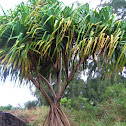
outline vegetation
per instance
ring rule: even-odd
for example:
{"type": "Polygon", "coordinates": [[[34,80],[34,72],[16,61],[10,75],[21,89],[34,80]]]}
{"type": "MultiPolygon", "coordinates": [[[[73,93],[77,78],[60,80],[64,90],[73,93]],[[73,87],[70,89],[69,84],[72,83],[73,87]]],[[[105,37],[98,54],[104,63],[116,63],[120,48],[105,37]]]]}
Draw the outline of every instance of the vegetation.
{"type": "Polygon", "coordinates": [[[36,101],[29,101],[24,104],[25,108],[29,109],[36,108],[34,107],[38,106],[38,102],[36,101]]]}
{"type": "MultiPolygon", "coordinates": [[[[70,101],[72,100],[68,99],[65,98],[61,100],[62,108],[68,117],[72,126],[113,126],[125,126],[126,124],[126,98],[125,100],[126,92],[126,84],[116,84],[112,86],[110,86],[106,89],[104,94],[101,96],[103,97],[102,102],[94,106],[90,104],[91,105],[85,106],[82,110],[82,108],[78,110],[74,109],[70,106],[72,102],[70,101]]],[[[8,111],[14,115],[18,116],[20,118],[30,126],[42,126],[42,124],[45,120],[46,115],[49,109],[49,107],[44,106],[38,107],[37,105],[37,107],[30,109],[19,109],[10,111],[8,111]]],[[[80,101],[81,102],[82,98],[80,101]]],[[[86,98],[85,99],[86,101],[86,98]]]]}
{"type": "Polygon", "coordinates": [[[12,110],[16,109],[11,105],[10,104],[6,106],[0,106],[0,111],[5,111],[12,110]]]}
{"type": "MultiPolygon", "coordinates": [[[[104,70],[105,66],[103,66],[102,71],[100,71],[96,68],[98,68],[98,65],[96,61],[95,62],[90,60],[90,63],[87,62],[85,65],[86,65],[88,72],[82,72],[84,71],[80,69],[74,76],[74,77],[71,81],[69,85],[69,88],[67,88],[63,97],[65,97],[69,99],[74,102],[76,98],[77,99],[80,95],[80,91],[81,93],[81,97],[85,97],[89,99],[88,101],[92,100],[93,104],[95,105],[96,103],[101,101],[101,96],[104,92],[107,87],[116,83],[126,83],[126,79],[125,79],[124,75],[118,74],[119,73],[114,73],[113,75],[108,78],[107,72],[105,76],[104,74],[104,70]],[[84,74],[86,77],[87,75],[87,81],[83,81],[81,78],[82,74],[84,74]],[[115,76],[114,78],[115,74],[117,74],[116,77],[115,76]]],[[[116,18],[125,20],[125,11],[126,9],[125,4],[126,6],[126,1],[122,0],[118,1],[119,0],[111,0],[105,3],[105,1],[103,0],[101,0],[101,2],[100,6],[108,6],[112,8],[115,15],[116,13],[118,17],[116,18]]],[[[38,89],[37,89],[33,92],[32,92],[34,96],[36,96],[39,102],[39,104],[44,105],[48,105],[48,103],[46,99],[45,100],[43,96],[38,89]]],[[[80,105],[77,104],[78,109],[80,105]]],[[[48,90],[47,88],[46,90],[48,90]]],[[[75,104],[74,105],[75,107],[75,104]]]]}
{"type": "Polygon", "coordinates": [[[111,0],[106,2],[105,0],[101,0],[102,4],[101,2],[101,6],[107,6],[112,7],[113,11],[113,13],[117,14],[118,18],[121,19],[125,20],[126,18],[126,1],[124,0],[111,0]]]}
{"type": "Polygon", "coordinates": [[[107,7],[97,10],[89,10],[89,4],[81,5],[74,9],[73,6],[69,7],[68,6],[64,7],[64,5],[56,0],[45,0],[41,1],[34,0],[30,0],[28,5],[22,3],[16,7],[14,11],[10,10],[8,14],[4,14],[4,16],[0,16],[1,21],[0,24],[0,54],[1,68],[3,71],[3,78],[5,79],[11,73],[12,78],[16,79],[19,77],[21,84],[24,79],[27,83],[32,82],[41,92],[45,97],[50,105],[50,109],[45,124],[48,126],[56,125],[54,126],[69,126],[70,124],[64,113],[60,107],[60,101],[68,85],[73,78],[78,69],[85,69],[86,67],[85,63],[91,59],[101,63],[101,67],[99,67],[100,70],[105,63],[106,66],[104,72],[109,71],[111,75],[113,71],[122,69],[125,64],[126,60],[125,55],[126,48],[126,44],[124,40],[126,39],[125,28],[126,30],[126,23],[122,21],[116,21],[109,8],[107,7]],[[49,88],[49,92],[45,90],[45,86],[49,88]]]}
{"type": "MultiPolygon", "coordinates": [[[[95,62],[90,60],[90,63],[87,62],[86,67],[87,65],[87,69],[84,71],[80,69],[74,76],[70,83],[69,82],[69,86],[66,90],[61,100],[61,104],[63,104],[68,100],[70,100],[70,106],[72,106],[75,110],[79,110],[83,108],[83,104],[89,105],[87,104],[93,104],[94,106],[102,102],[102,97],[100,97],[104,94],[107,87],[114,85],[117,83],[122,85],[126,83],[126,78],[124,72],[123,75],[120,73],[114,73],[110,76],[109,77],[109,72],[106,72],[106,74],[104,74],[105,72],[105,66],[104,68],[103,66],[101,71],[98,70],[98,64],[95,62]],[[84,81],[83,78],[85,77],[81,75],[86,75],[84,76],[88,78],[84,81]]],[[[47,101],[45,100],[43,96],[39,91],[40,90],[36,90],[32,93],[37,97],[38,101],[38,104],[41,105],[48,105],[47,101]]],[[[69,105],[69,102],[68,103],[69,105]]]]}

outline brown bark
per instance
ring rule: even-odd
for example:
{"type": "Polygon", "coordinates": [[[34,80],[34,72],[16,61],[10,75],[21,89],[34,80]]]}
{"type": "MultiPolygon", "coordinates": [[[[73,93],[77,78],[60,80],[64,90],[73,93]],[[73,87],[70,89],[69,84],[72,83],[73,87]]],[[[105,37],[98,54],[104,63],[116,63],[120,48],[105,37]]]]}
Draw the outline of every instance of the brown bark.
{"type": "MultiPolygon", "coordinates": [[[[38,89],[40,88],[40,90],[44,96],[45,96],[48,101],[50,105],[50,109],[45,122],[43,125],[46,126],[70,126],[69,120],[67,118],[64,112],[61,110],[60,105],[60,98],[58,101],[55,97],[54,101],[55,99],[55,103],[52,102],[52,101],[46,92],[43,88],[41,84],[41,80],[39,75],[37,73],[38,84],[36,81],[30,74],[29,77],[29,78],[38,89]]],[[[61,77],[60,78],[61,80],[61,77]]]]}
{"type": "MultiPolygon", "coordinates": [[[[68,76],[68,75],[66,75],[66,81],[61,91],[61,81],[62,65],[62,52],[59,58],[59,60],[57,64],[59,66],[57,66],[59,71],[57,75],[58,75],[57,78],[57,97],[56,95],[51,84],[51,76],[50,74],[49,81],[45,78],[39,73],[37,71],[38,84],[35,79],[33,79],[31,75],[29,77],[30,79],[37,88],[40,88],[40,90],[44,96],[45,96],[48,101],[50,105],[50,109],[47,117],[46,123],[44,123],[44,125],[49,126],[70,126],[70,125],[69,121],[66,116],[63,112],[60,107],[60,101],[61,97],[63,94],[70,81],[71,81],[75,73],[79,68],[81,64],[82,64],[84,60],[83,59],[79,61],[79,63],[74,68],[71,73],[69,77],[68,76]],[[41,79],[47,84],[49,88],[53,95],[54,99],[54,104],[51,99],[43,88],[41,84],[41,79]]],[[[66,74],[67,74],[68,70],[69,69],[65,68],[66,70],[66,74]]]]}
{"type": "Polygon", "coordinates": [[[51,104],[50,107],[50,109],[47,116],[47,120],[44,124],[44,126],[46,125],[47,126],[70,126],[69,120],[67,118],[65,114],[61,109],[60,107],[55,104],[51,104]]]}
{"type": "Polygon", "coordinates": [[[40,90],[44,96],[45,96],[49,103],[50,104],[54,103],[52,101],[44,89],[41,84],[38,84],[34,78],[30,75],[29,74],[29,78],[38,89],[40,89],[40,90]]]}
{"type": "Polygon", "coordinates": [[[62,66],[62,53],[61,51],[58,63],[58,67],[57,78],[57,95],[60,94],[61,90],[61,80],[62,66]]]}
{"type": "Polygon", "coordinates": [[[49,78],[49,82],[52,87],[51,82],[51,78],[52,74],[50,72],[49,78]]]}
{"type": "Polygon", "coordinates": [[[57,100],[61,99],[61,97],[63,94],[70,81],[71,81],[74,76],[75,72],[79,69],[80,66],[83,62],[83,58],[76,66],[72,71],[69,77],[66,81],[59,95],[57,95],[57,100]]]}
{"type": "MultiPolygon", "coordinates": [[[[64,88],[65,91],[64,87],[61,92],[61,81],[62,65],[62,53],[61,53],[57,64],[58,70],[59,71],[57,75],[58,75],[57,78],[57,96],[59,96],[58,100],[51,84],[51,75],[50,73],[49,81],[44,77],[37,71],[37,81],[30,75],[29,74],[29,78],[37,88],[39,88],[42,93],[46,98],[48,101],[50,105],[50,108],[49,113],[48,113],[46,122],[42,125],[46,126],[44,125],[49,126],[70,126],[69,120],[67,118],[63,111],[61,110],[60,105],[60,101],[62,94],[64,88]],[[53,95],[54,99],[54,104],[51,99],[46,92],[42,86],[41,81],[41,79],[45,82],[48,87],[53,95]]],[[[67,83],[71,80],[73,76],[76,71],[72,71],[71,75],[70,76],[67,80],[66,82],[65,85],[66,87],[67,85],[66,83],[67,83]]],[[[78,68],[77,66],[76,70],[78,68]]]]}
{"type": "Polygon", "coordinates": [[[68,78],[68,59],[67,54],[64,54],[64,62],[66,75],[65,74],[66,81],[68,78]]]}
{"type": "Polygon", "coordinates": [[[39,73],[39,75],[41,78],[46,84],[50,90],[55,100],[56,96],[56,95],[51,83],[49,82],[48,81],[48,80],[39,73]]]}
{"type": "Polygon", "coordinates": [[[38,68],[37,70],[33,69],[35,72],[36,70],[37,76],[38,76],[43,80],[50,90],[52,94],[54,99],[56,98],[56,95],[51,83],[43,76],[38,72],[38,68]]]}

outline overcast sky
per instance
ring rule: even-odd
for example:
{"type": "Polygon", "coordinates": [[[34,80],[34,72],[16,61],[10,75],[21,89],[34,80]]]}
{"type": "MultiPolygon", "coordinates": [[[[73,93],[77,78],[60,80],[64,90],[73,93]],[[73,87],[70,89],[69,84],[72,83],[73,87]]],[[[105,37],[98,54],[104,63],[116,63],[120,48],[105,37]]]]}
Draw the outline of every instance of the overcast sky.
{"type": "MultiPolygon", "coordinates": [[[[22,2],[23,1],[23,2],[27,2],[27,0],[4,0],[0,0],[0,4],[3,8],[5,11],[11,8],[13,9],[15,6],[16,5],[22,2]]],[[[81,3],[86,3],[90,1],[91,1],[90,4],[90,8],[95,8],[100,2],[100,0],[60,0],[58,1],[62,1],[66,4],[64,5],[71,5],[69,4],[73,3],[77,1],[81,3]]],[[[0,8],[0,14],[2,14],[2,10],[0,8]]]]}
{"type": "MultiPolygon", "coordinates": [[[[20,104],[22,107],[24,103],[31,100],[35,100],[35,99],[31,94],[30,90],[29,90],[28,86],[24,85],[26,86],[22,86],[20,87],[14,86],[14,82],[10,81],[10,78],[8,78],[5,83],[4,83],[0,81],[0,106],[5,106],[9,104],[10,104],[14,106],[18,106],[20,104]]],[[[11,8],[13,9],[15,6],[16,5],[22,2],[22,1],[25,2],[28,0],[0,0],[0,4],[5,11],[6,11],[11,8]]],[[[90,0],[59,0],[62,1],[66,4],[64,5],[70,5],[72,3],[77,1],[81,3],[86,3],[90,0]]],[[[90,8],[95,8],[100,2],[100,0],[92,0],[92,2],[90,2],[90,8]]],[[[0,14],[2,14],[2,10],[0,8],[0,14]]]]}

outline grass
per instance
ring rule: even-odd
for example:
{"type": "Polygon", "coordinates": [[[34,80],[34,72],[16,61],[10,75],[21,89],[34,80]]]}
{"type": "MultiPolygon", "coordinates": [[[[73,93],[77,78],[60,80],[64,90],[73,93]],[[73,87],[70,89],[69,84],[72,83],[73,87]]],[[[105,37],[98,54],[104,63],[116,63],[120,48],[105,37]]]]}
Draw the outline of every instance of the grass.
{"type": "MultiPolygon", "coordinates": [[[[126,97],[125,99],[126,93],[126,87],[123,86],[125,85],[115,85],[108,88],[103,96],[104,98],[100,104],[99,102],[96,106],[92,106],[90,105],[86,107],[82,110],[77,110],[70,108],[62,108],[65,113],[70,121],[71,126],[126,126],[126,97]]],[[[7,111],[10,113],[20,118],[21,119],[30,126],[42,126],[43,122],[44,122],[49,109],[50,108],[46,106],[43,106],[39,107],[35,107],[31,109],[19,109],[7,111]]],[[[10,110],[10,105],[9,107],[5,107],[6,109],[9,108],[10,110]]]]}
{"type": "MultiPolygon", "coordinates": [[[[117,111],[112,104],[107,103],[103,105],[99,104],[97,107],[93,107],[93,109],[92,110],[74,111],[76,110],[72,111],[70,109],[64,108],[63,109],[67,116],[70,121],[71,125],[72,126],[126,126],[126,118],[125,109],[119,113],[118,109],[117,107],[117,111]]],[[[49,109],[47,106],[40,106],[42,107],[38,107],[30,109],[20,109],[8,111],[10,113],[18,117],[24,121],[24,122],[28,124],[28,126],[42,126],[43,123],[45,119],[49,109]]],[[[120,109],[121,111],[121,108],[120,109]]]]}
{"type": "Polygon", "coordinates": [[[45,119],[49,109],[47,106],[40,106],[42,107],[38,107],[30,109],[20,109],[7,111],[10,113],[18,117],[24,121],[24,122],[30,126],[41,126],[45,119]]]}

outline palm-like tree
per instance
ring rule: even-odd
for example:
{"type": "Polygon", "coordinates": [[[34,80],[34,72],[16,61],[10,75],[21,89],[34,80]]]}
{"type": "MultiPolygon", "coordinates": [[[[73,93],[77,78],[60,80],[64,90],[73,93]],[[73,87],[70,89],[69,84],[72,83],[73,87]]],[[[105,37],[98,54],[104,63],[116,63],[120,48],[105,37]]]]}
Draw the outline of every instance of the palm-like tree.
{"type": "Polygon", "coordinates": [[[100,61],[107,64],[106,69],[112,70],[122,68],[125,64],[126,58],[125,60],[126,46],[125,41],[126,37],[125,33],[126,23],[121,21],[119,22],[115,21],[114,16],[109,12],[109,8],[103,8],[99,11],[95,11],[89,10],[89,5],[87,4],[78,6],[73,10],[73,6],[69,7],[64,7],[64,5],[56,0],[51,1],[47,0],[43,1],[32,0],[29,4],[25,5],[24,3],[20,3],[14,11],[10,11],[8,15],[1,16],[0,19],[2,19],[0,26],[0,59],[3,70],[3,75],[7,76],[10,72],[12,76],[20,77],[21,83],[23,79],[24,79],[33,83],[41,92],[47,100],[50,106],[50,110],[48,114],[46,124],[49,126],[70,126],[69,122],[64,113],[60,107],[60,100],[66,88],[76,72],[80,66],[84,66],[85,62],[91,57],[99,62],[100,61]],[[54,91],[53,86],[51,79],[52,76],[55,76],[57,85],[57,92],[54,91]],[[44,82],[50,90],[51,94],[53,98],[52,99],[43,87],[42,82],[44,82]],[[63,81],[65,81],[64,85],[61,85],[62,80],[61,76],[65,76],[63,81]],[[122,40],[124,41],[122,44],[122,40]]]}

